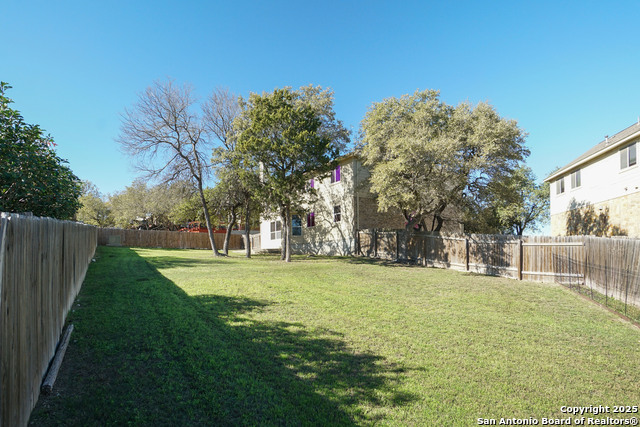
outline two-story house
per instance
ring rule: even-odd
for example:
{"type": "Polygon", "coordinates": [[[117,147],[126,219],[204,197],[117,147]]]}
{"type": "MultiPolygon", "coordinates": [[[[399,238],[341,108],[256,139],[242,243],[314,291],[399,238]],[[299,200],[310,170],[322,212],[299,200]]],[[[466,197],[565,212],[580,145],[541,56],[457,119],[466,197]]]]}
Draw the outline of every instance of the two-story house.
{"type": "MultiPolygon", "coordinates": [[[[332,171],[331,176],[322,179],[314,178],[308,182],[316,191],[317,197],[312,205],[307,206],[304,213],[293,215],[291,242],[293,253],[299,253],[333,255],[354,255],[357,251],[357,231],[364,229],[404,229],[406,221],[400,210],[379,213],[375,196],[369,191],[368,180],[370,174],[356,153],[351,153],[340,158],[337,167],[332,171]]],[[[262,250],[280,249],[282,242],[282,226],[278,216],[262,218],[260,232],[260,245],[262,250]]],[[[461,223],[446,220],[442,232],[462,232],[461,223]]]]}
{"type": "Polygon", "coordinates": [[[567,217],[571,210],[589,203],[596,213],[608,211],[609,223],[625,231],[629,236],[640,237],[640,168],[638,168],[637,150],[640,140],[640,119],[639,122],[604,140],[568,164],[547,177],[545,181],[550,183],[551,235],[567,235],[567,217]]]}

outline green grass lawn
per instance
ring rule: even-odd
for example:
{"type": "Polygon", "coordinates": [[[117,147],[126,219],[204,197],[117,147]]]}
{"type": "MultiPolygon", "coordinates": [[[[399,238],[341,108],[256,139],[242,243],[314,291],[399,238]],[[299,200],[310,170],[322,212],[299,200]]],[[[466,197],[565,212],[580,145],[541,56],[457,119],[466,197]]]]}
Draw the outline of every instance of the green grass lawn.
{"type": "Polygon", "coordinates": [[[477,418],[566,418],[561,406],[640,405],[640,329],[560,286],[473,275],[452,271],[403,266],[355,258],[294,257],[294,263],[282,263],[275,256],[213,258],[209,251],[114,248],[100,246],[68,320],[76,326],[52,397],[41,397],[30,421],[35,425],[266,425],[477,425],[477,418]]]}

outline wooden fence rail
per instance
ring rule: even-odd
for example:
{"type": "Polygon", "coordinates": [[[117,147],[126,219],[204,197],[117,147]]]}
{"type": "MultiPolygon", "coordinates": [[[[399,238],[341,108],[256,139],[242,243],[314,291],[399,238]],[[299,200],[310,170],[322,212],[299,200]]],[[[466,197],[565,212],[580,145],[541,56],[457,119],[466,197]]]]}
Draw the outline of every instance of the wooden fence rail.
{"type": "MultiPolygon", "coordinates": [[[[140,230],[109,228],[100,228],[98,231],[98,245],[110,245],[132,247],[169,248],[194,249],[211,249],[208,233],[194,233],[173,231],[153,230],[140,230]]],[[[230,238],[229,246],[229,250],[244,249],[243,236],[238,234],[232,234],[230,238]]],[[[214,233],[215,242],[218,249],[222,249],[225,235],[221,233],[214,233]]]]}
{"type": "Polygon", "coordinates": [[[30,413],[37,401],[42,380],[55,351],[68,312],[81,286],[88,266],[95,252],[97,241],[97,231],[95,227],[72,222],[2,213],[0,220],[0,426],[26,426],[30,413]]]}
{"type": "Polygon", "coordinates": [[[580,286],[593,296],[595,292],[607,298],[613,298],[624,303],[626,308],[629,303],[640,308],[640,239],[616,238],[605,238],[586,236],[556,237],[540,236],[466,235],[460,236],[429,233],[409,233],[404,230],[385,231],[371,230],[359,230],[358,237],[359,255],[410,261],[424,265],[534,281],[555,282],[570,286],[580,286]]]}

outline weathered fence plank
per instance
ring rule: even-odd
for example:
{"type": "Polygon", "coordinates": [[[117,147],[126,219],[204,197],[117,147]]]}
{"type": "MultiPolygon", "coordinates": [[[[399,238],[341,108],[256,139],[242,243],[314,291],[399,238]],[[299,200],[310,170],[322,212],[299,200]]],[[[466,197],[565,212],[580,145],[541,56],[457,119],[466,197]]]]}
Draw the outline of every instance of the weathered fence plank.
{"type": "Polygon", "coordinates": [[[97,231],[95,227],[72,222],[2,213],[0,220],[0,426],[23,426],[27,424],[30,413],[38,399],[41,381],[54,354],[68,312],[80,288],[97,243],[97,231]]]}
{"type": "MultiPolygon", "coordinates": [[[[173,231],[155,230],[138,230],[111,228],[98,228],[98,245],[108,245],[132,247],[163,248],[190,249],[211,249],[208,233],[193,233],[173,231]]],[[[243,236],[239,234],[232,234],[230,238],[229,247],[230,250],[244,249],[244,243],[243,236]]],[[[219,249],[223,246],[225,235],[221,233],[214,233],[214,238],[216,245],[219,249]]]]}
{"type": "Polygon", "coordinates": [[[359,230],[360,255],[411,261],[427,266],[447,268],[535,281],[556,282],[574,288],[595,298],[596,293],[603,295],[605,299],[614,298],[626,305],[630,303],[640,308],[640,239],[618,238],[604,238],[588,236],[551,237],[547,236],[530,236],[526,237],[491,235],[472,235],[460,236],[431,233],[408,233],[404,230],[389,231],[371,230],[359,230]]]}

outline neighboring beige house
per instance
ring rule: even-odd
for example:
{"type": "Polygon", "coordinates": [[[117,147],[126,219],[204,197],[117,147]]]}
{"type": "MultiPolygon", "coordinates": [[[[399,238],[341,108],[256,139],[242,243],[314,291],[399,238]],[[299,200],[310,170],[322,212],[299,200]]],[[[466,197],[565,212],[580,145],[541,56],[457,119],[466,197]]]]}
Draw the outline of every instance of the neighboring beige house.
{"type": "MultiPolygon", "coordinates": [[[[292,233],[291,240],[293,253],[300,253],[334,255],[354,255],[357,251],[357,231],[370,228],[387,229],[404,229],[406,220],[400,211],[378,212],[376,198],[369,191],[367,183],[369,172],[362,164],[357,154],[352,153],[340,158],[338,167],[332,172],[331,176],[323,179],[315,178],[309,181],[317,193],[317,200],[309,207],[303,215],[294,215],[292,222],[292,233]]],[[[262,219],[260,231],[260,245],[262,250],[281,249],[281,221],[276,217],[262,219]]],[[[445,222],[446,231],[463,232],[459,223],[452,224],[445,222]]]]}
{"type": "Polygon", "coordinates": [[[567,215],[571,209],[578,205],[587,203],[593,205],[595,213],[609,212],[609,223],[620,228],[633,237],[640,237],[640,171],[638,167],[637,150],[640,139],[640,119],[639,122],[604,140],[567,165],[550,175],[545,181],[550,183],[551,235],[565,235],[567,231],[567,215]]]}

